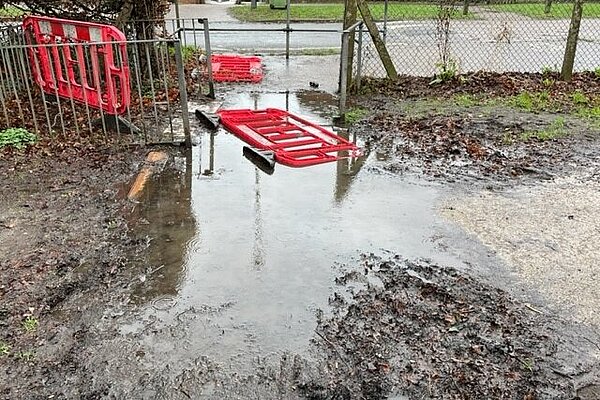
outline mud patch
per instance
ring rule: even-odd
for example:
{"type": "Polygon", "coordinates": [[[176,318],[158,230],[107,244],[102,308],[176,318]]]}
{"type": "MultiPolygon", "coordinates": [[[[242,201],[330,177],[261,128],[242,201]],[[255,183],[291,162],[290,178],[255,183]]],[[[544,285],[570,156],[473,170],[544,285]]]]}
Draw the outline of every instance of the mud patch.
{"type": "MultiPolygon", "coordinates": [[[[428,77],[401,76],[394,81],[367,78],[363,85],[364,93],[370,95],[385,95],[386,97],[407,99],[440,97],[447,98],[459,94],[468,94],[480,96],[507,97],[526,91],[531,92],[545,91],[551,96],[564,99],[567,105],[570,92],[578,91],[591,96],[595,96],[600,86],[600,78],[593,72],[587,72],[575,73],[571,82],[560,81],[559,74],[554,72],[544,73],[527,73],[509,72],[505,73],[485,72],[477,72],[458,76],[446,82],[439,84],[429,84],[433,80],[428,77]]],[[[387,103],[382,97],[380,101],[387,103]]]]}
{"type": "Polygon", "coordinates": [[[333,317],[320,319],[317,339],[327,351],[326,384],[317,390],[314,382],[301,386],[310,398],[337,398],[335,393],[349,393],[348,398],[385,398],[393,392],[412,398],[432,398],[455,399],[473,398],[544,399],[571,398],[575,392],[571,380],[562,375],[553,361],[557,353],[558,339],[548,326],[549,321],[501,291],[451,269],[422,262],[407,262],[400,259],[382,260],[372,256],[364,258],[362,279],[368,281],[365,288],[351,291],[350,300],[341,302],[336,295],[333,317]]]}
{"type": "Polygon", "coordinates": [[[386,111],[378,113],[354,128],[368,138],[368,143],[377,160],[376,166],[387,171],[403,174],[415,174],[448,181],[474,180],[489,181],[512,181],[523,178],[550,179],[558,175],[597,167],[599,133],[576,119],[556,120],[556,115],[526,114],[500,107],[492,110],[473,109],[466,111],[455,110],[446,115],[430,114],[414,117],[402,113],[386,111]],[[540,139],[534,135],[554,135],[553,137],[540,139]],[[555,131],[551,130],[554,125],[560,125],[555,131]]]}
{"type": "MultiPolygon", "coordinates": [[[[136,150],[124,152],[108,152],[92,150],[72,155],[67,161],[38,154],[29,154],[28,158],[18,156],[0,160],[0,199],[0,285],[0,344],[5,349],[0,356],[0,373],[3,377],[0,389],[0,398],[36,398],[44,393],[55,393],[54,388],[63,384],[66,376],[74,373],[81,361],[77,357],[88,338],[93,335],[92,322],[102,319],[107,303],[117,308],[120,303],[118,299],[129,280],[127,266],[131,265],[128,255],[144,248],[145,244],[131,238],[121,210],[125,203],[119,195],[119,186],[130,179],[143,155],[136,150]],[[90,295],[85,301],[81,298],[86,294],[90,295]]],[[[72,398],[84,396],[88,389],[75,388],[72,398]]],[[[85,371],[77,371],[82,379],[90,378],[85,371]]]]}
{"type": "MultiPolygon", "coordinates": [[[[252,398],[271,399],[420,399],[572,399],[578,392],[582,399],[595,389],[599,354],[593,343],[599,339],[583,326],[570,325],[547,316],[516,300],[506,293],[455,270],[423,261],[407,261],[398,256],[384,259],[370,255],[336,279],[339,291],[330,298],[331,309],[317,313],[318,324],[311,344],[311,355],[284,354],[278,359],[257,357],[252,364],[252,372],[243,374],[230,371],[202,356],[194,358],[189,367],[177,372],[171,366],[145,373],[131,392],[122,385],[112,387],[111,392],[123,397],[134,397],[137,391],[165,399],[203,398],[212,399],[252,398]]],[[[139,364],[130,366],[132,371],[141,369],[139,364]]]]}
{"type": "Polygon", "coordinates": [[[429,84],[430,79],[402,76],[397,81],[369,80],[364,85],[365,94],[356,98],[356,104],[373,111],[369,118],[354,126],[353,130],[368,138],[369,147],[376,155],[378,168],[395,173],[413,173],[432,179],[448,181],[483,181],[489,183],[545,180],[571,173],[598,169],[600,129],[597,122],[600,99],[597,94],[600,87],[600,79],[594,73],[579,73],[574,76],[572,82],[561,82],[557,74],[509,73],[502,74],[480,72],[463,75],[438,85],[429,84]]]}

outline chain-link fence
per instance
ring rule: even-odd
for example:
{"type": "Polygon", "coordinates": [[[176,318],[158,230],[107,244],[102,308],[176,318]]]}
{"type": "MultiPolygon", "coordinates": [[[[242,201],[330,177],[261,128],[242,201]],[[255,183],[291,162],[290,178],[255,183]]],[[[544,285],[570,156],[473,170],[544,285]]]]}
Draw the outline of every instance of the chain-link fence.
{"type": "MultiPolygon", "coordinates": [[[[454,2],[446,0],[442,2],[369,2],[369,7],[377,23],[398,73],[417,76],[432,76],[441,70],[440,62],[446,57],[446,67],[454,68],[459,73],[478,71],[515,72],[540,72],[545,69],[561,70],[574,2],[555,2],[551,0],[536,2],[496,2],[489,0],[485,2],[454,2]]],[[[600,66],[600,3],[584,3],[574,71],[593,70],[600,66]]],[[[385,71],[368,32],[362,31],[362,62],[361,71],[364,76],[385,77],[385,71]]]]}

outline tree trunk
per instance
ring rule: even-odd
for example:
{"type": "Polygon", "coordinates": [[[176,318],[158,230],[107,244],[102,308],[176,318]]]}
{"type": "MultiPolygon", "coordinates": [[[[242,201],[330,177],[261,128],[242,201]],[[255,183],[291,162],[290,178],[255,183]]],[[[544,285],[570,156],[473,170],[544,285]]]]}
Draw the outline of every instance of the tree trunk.
{"type": "Polygon", "coordinates": [[[468,15],[469,9],[469,0],[464,0],[463,9],[463,15],[466,16],[468,15]]]}
{"type": "Polygon", "coordinates": [[[128,23],[130,22],[134,7],[134,0],[125,0],[123,6],[116,19],[115,24],[120,30],[124,31],[128,23]]]}
{"type": "Polygon", "coordinates": [[[561,73],[561,80],[570,81],[572,77],[578,39],[581,20],[582,18],[583,0],[575,0],[572,15],[565,51],[561,73]]]}
{"type": "Polygon", "coordinates": [[[550,14],[551,10],[552,0],[545,0],[545,6],[544,13],[546,14],[550,14]]]}

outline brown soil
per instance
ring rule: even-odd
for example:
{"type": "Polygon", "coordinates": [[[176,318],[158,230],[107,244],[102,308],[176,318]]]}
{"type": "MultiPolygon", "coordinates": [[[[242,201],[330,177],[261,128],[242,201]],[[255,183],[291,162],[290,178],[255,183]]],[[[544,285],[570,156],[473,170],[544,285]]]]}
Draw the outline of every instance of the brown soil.
{"type": "Polygon", "coordinates": [[[462,75],[441,84],[431,84],[431,78],[425,77],[401,76],[395,81],[391,81],[375,79],[367,79],[364,85],[364,94],[388,96],[397,99],[431,98],[436,97],[448,98],[458,94],[469,94],[478,96],[499,97],[511,96],[527,91],[531,93],[545,91],[555,98],[563,97],[567,100],[568,95],[576,91],[593,97],[597,95],[600,84],[600,77],[593,72],[574,73],[571,83],[560,81],[558,73],[508,73],[478,72],[473,74],[462,75]]]}
{"type": "Polygon", "coordinates": [[[478,73],[459,80],[439,85],[429,85],[425,78],[402,78],[396,83],[371,82],[367,87],[367,92],[373,91],[379,94],[359,98],[358,103],[364,107],[375,111],[353,128],[366,138],[368,148],[377,155],[379,168],[396,173],[413,173],[432,178],[442,178],[447,181],[476,180],[496,183],[528,179],[550,179],[558,175],[584,171],[596,180],[599,176],[594,172],[598,165],[600,130],[594,120],[577,116],[572,96],[576,91],[585,95],[588,108],[598,107],[600,80],[593,73],[577,74],[571,84],[553,81],[551,87],[542,83],[549,78],[538,74],[501,74],[478,73]],[[544,92],[548,99],[542,107],[529,110],[509,106],[508,100],[485,103],[491,99],[509,99],[526,92],[534,95],[544,92]],[[462,105],[453,99],[456,94],[471,94],[472,105],[462,105]]]}
{"type": "MultiPolygon", "coordinates": [[[[275,364],[257,358],[253,373],[243,375],[220,368],[201,354],[190,354],[190,364],[175,370],[168,363],[146,363],[138,338],[120,332],[116,317],[127,311],[138,273],[145,268],[146,238],[136,238],[128,222],[132,206],[122,194],[141,164],[145,150],[95,146],[92,138],[84,144],[65,145],[58,141],[47,141],[23,153],[3,152],[0,159],[0,333],[0,345],[8,345],[0,356],[0,399],[150,398],[373,399],[394,398],[547,400],[554,399],[594,399],[598,392],[598,370],[592,355],[600,348],[598,334],[588,327],[572,324],[519,302],[509,294],[463,272],[422,261],[406,261],[397,255],[384,260],[370,255],[340,272],[330,309],[318,312],[311,358],[286,353],[275,364]],[[26,330],[26,319],[38,321],[37,328],[26,330]]],[[[490,96],[510,96],[525,88],[540,88],[541,76],[520,74],[495,75],[478,74],[465,81],[433,87],[419,78],[403,79],[397,84],[370,83],[380,94],[362,102],[380,110],[355,127],[366,139],[373,156],[368,167],[395,172],[412,172],[435,178],[480,180],[496,183],[528,175],[532,181],[585,168],[597,169],[597,137],[579,118],[565,119],[570,135],[549,141],[518,140],[524,131],[547,126],[556,116],[545,111],[534,115],[504,107],[491,110],[455,107],[421,116],[410,115],[394,101],[434,96],[446,98],[453,93],[486,93],[490,96]]],[[[577,75],[574,86],[594,97],[598,89],[595,75],[577,75]]],[[[556,84],[556,94],[568,107],[568,86],[556,84]]]]}
{"type": "Polygon", "coordinates": [[[0,277],[0,343],[10,346],[7,353],[0,356],[0,374],[3,378],[0,387],[0,399],[39,398],[44,391],[42,387],[62,382],[74,364],[69,361],[88,332],[81,329],[87,319],[95,315],[90,309],[107,307],[122,294],[123,279],[130,274],[129,255],[144,247],[128,236],[128,228],[121,210],[126,203],[118,189],[132,178],[144,153],[136,149],[129,151],[93,150],[78,153],[72,149],[62,158],[37,156],[31,151],[24,155],[4,155],[0,162],[0,180],[4,183],[0,188],[0,277]],[[96,302],[76,303],[86,293],[97,293],[96,302]],[[37,327],[27,330],[23,322],[28,318],[38,321],[37,327]],[[39,354],[51,350],[53,356],[48,358],[39,354]]]}
{"type": "MultiPolygon", "coordinates": [[[[359,290],[347,290],[351,294],[346,301],[343,290],[331,299],[334,306],[333,316],[320,320],[316,341],[327,354],[327,366],[324,370],[322,393],[345,392],[349,398],[376,399],[399,393],[411,399],[570,399],[576,395],[571,380],[552,365],[558,346],[549,320],[511,298],[508,294],[454,270],[423,262],[406,262],[398,256],[385,260],[370,256],[364,258],[362,274],[354,271],[337,278],[343,289],[362,283],[359,290]]],[[[304,388],[314,391],[315,387],[308,383],[304,388]]]]}

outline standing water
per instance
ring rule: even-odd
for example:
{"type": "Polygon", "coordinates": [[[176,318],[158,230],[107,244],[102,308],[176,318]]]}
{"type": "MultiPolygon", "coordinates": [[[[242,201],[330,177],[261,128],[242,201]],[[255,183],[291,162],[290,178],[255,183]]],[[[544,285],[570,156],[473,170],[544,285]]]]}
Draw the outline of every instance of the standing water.
{"type": "MultiPolygon", "coordinates": [[[[358,266],[360,253],[390,251],[410,258],[437,253],[429,239],[435,228],[433,208],[438,195],[435,188],[407,182],[364,167],[369,161],[368,155],[360,159],[346,159],[333,163],[298,169],[277,165],[273,175],[266,175],[241,155],[244,142],[220,128],[216,133],[201,132],[190,157],[176,161],[183,173],[166,173],[156,179],[147,189],[147,197],[139,212],[149,223],[143,230],[150,237],[149,262],[154,272],[140,285],[133,300],[142,307],[137,322],[124,328],[124,332],[139,334],[147,347],[172,364],[183,366],[202,354],[225,368],[243,372],[255,359],[276,358],[283,352],[305,353],[316,326],[317,309],[327,310],[329,298],[336,289],[334,279],[343,267],[358,266]]],[[[223,108],[283,108],[324,125],[331,125],[327,116],[332,97],[323,92],[273,93],[255,93],[229,94],[223,108]]]]}

